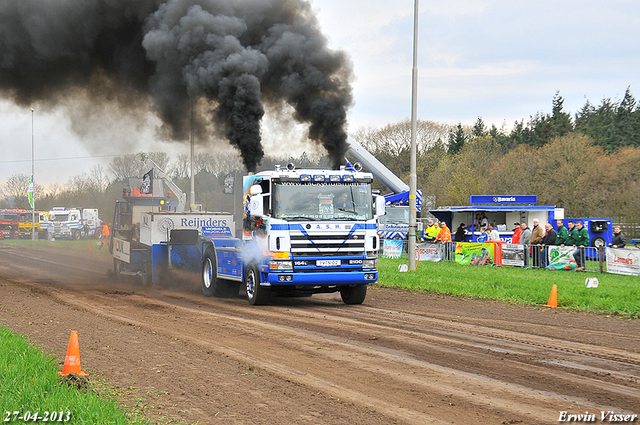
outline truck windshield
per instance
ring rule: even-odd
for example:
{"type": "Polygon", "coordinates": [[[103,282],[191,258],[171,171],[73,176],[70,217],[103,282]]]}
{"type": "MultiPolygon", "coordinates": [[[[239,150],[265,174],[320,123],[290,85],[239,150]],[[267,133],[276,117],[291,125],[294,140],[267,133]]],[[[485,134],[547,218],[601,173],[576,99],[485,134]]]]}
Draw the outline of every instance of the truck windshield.
{"type": "Polygon", "coordinates": [[[342,183],[336,184],[322,183],[283,182],[274,184],[274,195],[272,207],[274,217],[292,220],[365,220],[373,218],[372,207],[372,195],[370,183],[342,183]]]}
{"type": "Polygon", "coordinates": [[[50,220],[53,221],[57,221],[61,222],[68,221],[68,213],[66,214],[53,214],[50,216],[50,220]]]}

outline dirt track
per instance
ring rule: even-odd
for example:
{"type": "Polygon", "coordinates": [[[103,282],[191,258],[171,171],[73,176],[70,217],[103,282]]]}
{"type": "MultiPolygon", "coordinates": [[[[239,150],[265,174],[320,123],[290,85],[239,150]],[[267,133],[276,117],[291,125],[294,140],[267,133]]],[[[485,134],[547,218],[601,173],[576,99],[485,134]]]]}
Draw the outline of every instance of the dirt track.
{"type": "Polygon", "coordinates": [[[307,298],[277,298],[267,307],[250,307],[243,296],[228,300],[203,297],[196,280],[170,289],[149,289],[108,280],[109,259],[91,252],[11,247],[0,244],[0,321],[63,359],[71,329],[79,331],[82,368],[96,379],[105,379],[130,394],[129,401],[148,405],[144,413],[157,422],[260,424],[524,424],[557,423],[562,410],[572,414],[595,413],[599,423],[602,410],[640,414],[640,321],[536,307],[522,307],[370,287],[364,306],[344,306],[338,295],[324,295],[307,298]]]}

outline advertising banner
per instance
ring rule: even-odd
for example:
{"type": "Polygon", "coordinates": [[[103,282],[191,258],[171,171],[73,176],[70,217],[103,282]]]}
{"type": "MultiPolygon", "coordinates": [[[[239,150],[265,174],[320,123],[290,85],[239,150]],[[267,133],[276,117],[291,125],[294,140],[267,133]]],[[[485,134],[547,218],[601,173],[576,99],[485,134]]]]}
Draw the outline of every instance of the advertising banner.
{"type": "Polygon", "coordinates": [[[611,273],[627,275],[633,275],[637,276],[640,275],[640,251],[621,249],[606,248],[606,252],[607,272],[611,273]]]}
{"type": "Polygon", "coordinates": [[[420,261],[441,261],[440,243],[421,243],[416,246],[416,258],[420,261]]]}
{"type": "Polygon", "coordinates": [[[486,243],[457,243],[455,253],[455,261],[460,264],[479,265],[487,265],[494,264],[494,244],[486,243]]]}
{"type": "Polygon", "coordinates": [[[383,256],[387,258],[400,258],[403,248],[403,240],[384,240],[383,251],[383,256]]]}
{"type": "Polygon", "coordinates": [[[571,270],[571,265],[575,266],[575,260],[572,255],[576,248],[567,246],[563,247],[557,246],[548,246],[548,264],[547,269],[552,270],[571,270]]]}
{"type": "Polygon", "coordinates": [[[507,265],[523,267],[525,265],[524,258],[524,246],[517,244],[502,244],[502,264],[507,265]]]}

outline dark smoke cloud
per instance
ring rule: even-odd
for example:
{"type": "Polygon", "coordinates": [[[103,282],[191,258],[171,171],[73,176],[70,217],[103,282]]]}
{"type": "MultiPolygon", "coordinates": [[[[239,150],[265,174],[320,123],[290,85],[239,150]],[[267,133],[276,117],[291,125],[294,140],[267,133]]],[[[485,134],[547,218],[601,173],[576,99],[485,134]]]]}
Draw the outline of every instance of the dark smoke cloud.
{"type": "Polygon", "coordinates": [[[261,144],[260,125],[266,103],[276,108],[288,103],[294,108],[296,120],[309,124],[309,137],[325,146],[336,167],[342,162],[346,151],[346,110],[352,104],[350,63],[343,53],[329,50],[309,3],[302,0],[42,0],[1,0],[0,5],[0,92],[22,106],[31,106],[35,103],[52,107],[72,104],[80,91],[91,101],[112,103],[125,110],[153,109],[164,123],[159,133],[174,140],[186,140],[192,128],[200,140],[221,134],[239,149],[247,170],[254,171],[264,154],[261,144]]]}

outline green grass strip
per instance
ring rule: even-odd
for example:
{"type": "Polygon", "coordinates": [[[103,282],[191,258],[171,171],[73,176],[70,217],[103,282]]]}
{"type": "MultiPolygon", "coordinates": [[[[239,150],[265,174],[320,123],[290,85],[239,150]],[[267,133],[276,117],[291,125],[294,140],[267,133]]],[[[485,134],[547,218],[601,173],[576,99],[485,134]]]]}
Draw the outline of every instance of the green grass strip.
{"type": "Polygon", "coordinates": [[[605,273],[601,274],[564,271],[552,271],[541,269],[527,269],[510,266],[499,267],[489,266],[478,267],[458,264],[454,262],[419,262],[416,271],[398,272],[398,265],[408,263],[407,258],[395,259],[381,258],[378,265],[379,271],[379,287],[396,287],[413,291],[426,291],[450,295],[475,297],[483,299],[498,300],[518,304],[547,305],[553,284],[558,285],[558,307],[572,308],[616,315],[620,314],[632,318],[640,318],[640,278],[636,276],[628,276],[605,273]],[[585,281],[587,277],[596,277],[599,282],[598,288],[586,288],[585,281]]]}
{"type": "MultiPolygon", "coordinates": [[[[105,399],[89,389],[84,391],[59,381],[58,369],[55,356],[44,354],[28,342],[26,338],[0,326],[0,398],[1,414],[0,421],[4,423],[25,423],[15,417],[11,412],[19,412],[17,416],[24,416],[27,411],[33,415],[37,412],[41,418],[49,412],[49,422],[64,423],[64,420],[51,421],[53,412],[57,412],[56,416],[61,412],[65,420],[69,411],[70,420],[65,423],[80,424],[145,424],[149,421],[129,417],[118,405],[115,401],[105,399]]],[[[40,418],[37,422],[44,422],[40,418]]]]}

